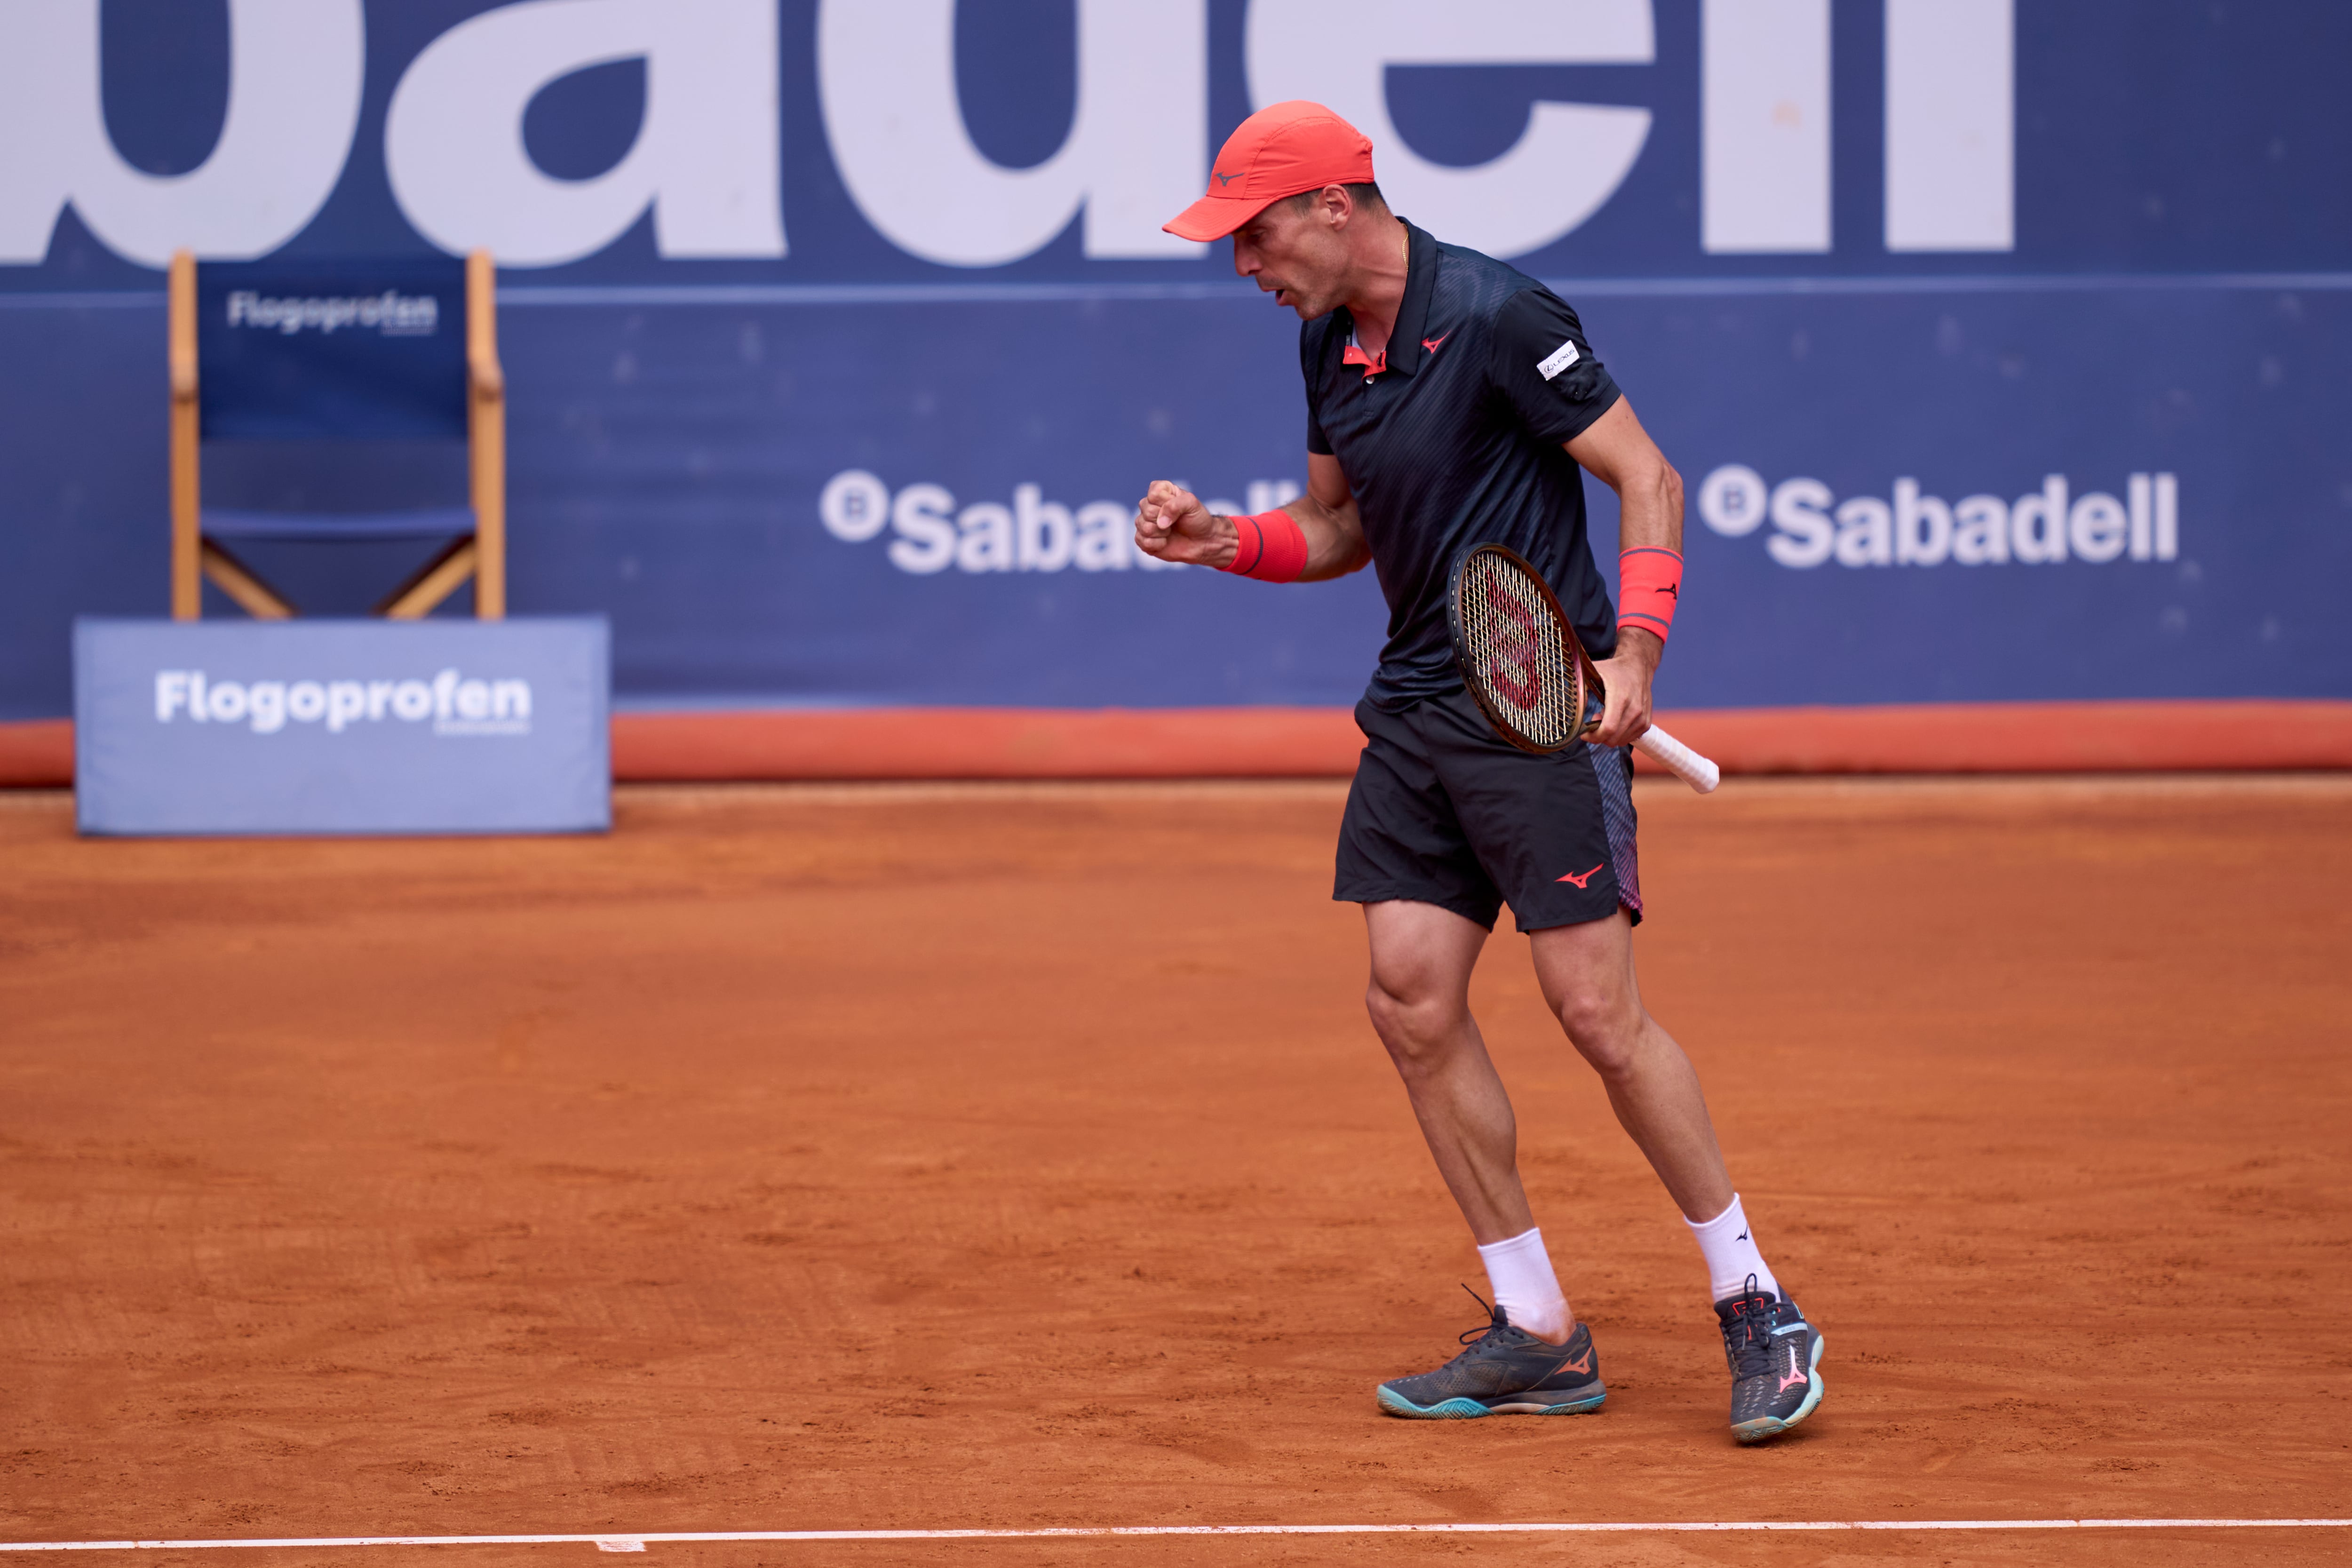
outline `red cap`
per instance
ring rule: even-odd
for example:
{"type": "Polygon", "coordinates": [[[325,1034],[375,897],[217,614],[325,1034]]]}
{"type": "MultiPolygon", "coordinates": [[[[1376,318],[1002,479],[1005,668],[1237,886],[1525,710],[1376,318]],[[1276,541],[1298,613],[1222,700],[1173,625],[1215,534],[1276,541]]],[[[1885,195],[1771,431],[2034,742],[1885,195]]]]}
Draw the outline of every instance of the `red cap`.
{"type": "Polygon", "coordinates": [[[1229,235],[1276,200],[1335,184],[1349,184],[1373,182],[1372,142],[1330,109],[1308,100],[1288,100],[1262,109],[1244,121],[1223,146],[1213,166],[1208,194],[1164,226],[1165,231],[1196,241],[1210,241],[1229,235]]]}

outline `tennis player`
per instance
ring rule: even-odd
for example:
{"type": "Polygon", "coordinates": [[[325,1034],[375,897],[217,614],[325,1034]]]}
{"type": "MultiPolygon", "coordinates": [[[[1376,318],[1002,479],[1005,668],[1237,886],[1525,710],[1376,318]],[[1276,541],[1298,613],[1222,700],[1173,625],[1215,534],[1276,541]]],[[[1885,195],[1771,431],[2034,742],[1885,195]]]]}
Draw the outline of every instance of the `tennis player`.
{"type": "Polygon", "coordinates": [[[1281,509],[1249,517],[1213,516],[1192,492],[1157,480],[1139,506],[1136,542],[1150,555],[1280,583],[1329,580],[1373,564],[1391,610],[1387,645],[1356,718],[1366,738],[1339,833],[1335,898],[1363,906],[1370,952],[1368,1005],[1440,1170],[1476,1240],[1494,1296],[1487,1322],[1445,1366],[1380,1384],[1379,1405],[1394,1415],[1439,1418],[1594,1411],[1606,1396],[1589,1327],[1574,1320],[1517,1170],[1515,1114],[1466,1003],[1470,974],[1503,902],[1527,934],[1543,995],[1677,1205],[1701,1249],[1733,1379],[1731,1429],[1745,1443],[1786,1432],[1819,1405],[1822,1337],[1775,1279],[1732,1186],[1692,1063],[1642,1004],[1630,935],[1641,917],[1628,747],[1648,726],[1654,673],[1672,626],[1681,570],[1681,483],[1592,350],[1572,309],[1539,283],[1482,254],[1443,243],[1391,213],[1376,187],[1370,141],[1323,105],[1292,100],[1257,111],[1232,135],[1214,163],[1208,193],[1165,227],[1193,241],[1233,236],[1235,269],[1299,314],[1307,412],[1307,492],[1281,509]],[[1516,549],[1552,584],[1607,687],[1595,740],[1548,756],[1521,752],[1496,734],[1465,690],[1452,652],[1445,598],[1453,563],[1484,542],[1516,549]],[[1613,609],[1587,542],[1582,471],[1621,497],[1621,605],[1613,609]]]}

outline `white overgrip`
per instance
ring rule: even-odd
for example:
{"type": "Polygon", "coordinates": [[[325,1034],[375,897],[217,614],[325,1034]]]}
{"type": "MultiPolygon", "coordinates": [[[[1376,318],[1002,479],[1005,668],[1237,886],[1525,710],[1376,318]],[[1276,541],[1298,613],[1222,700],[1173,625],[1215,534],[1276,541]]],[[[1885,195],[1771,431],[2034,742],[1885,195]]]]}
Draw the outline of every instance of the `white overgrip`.
{"type": "Polygon", "coordinates": [[[1700,794],[1713,793],[1720,782],[1720,770],[1714,762],[1697,753],[1654,724],[1634,742],[1639,749],[1679,777],[1700,794]]]}

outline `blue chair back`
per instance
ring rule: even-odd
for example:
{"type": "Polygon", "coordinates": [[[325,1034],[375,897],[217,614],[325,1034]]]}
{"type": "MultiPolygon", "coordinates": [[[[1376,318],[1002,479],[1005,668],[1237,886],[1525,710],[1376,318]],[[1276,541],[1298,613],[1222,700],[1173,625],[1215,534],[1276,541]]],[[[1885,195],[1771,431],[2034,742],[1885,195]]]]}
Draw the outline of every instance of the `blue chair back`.
{"type": "Polygon", "coordinates": [[[462,258],[437,258],[198,264],[196,269],[199,429],[205,441],[465,439],[467,435],[466,275],[462,258]]]}

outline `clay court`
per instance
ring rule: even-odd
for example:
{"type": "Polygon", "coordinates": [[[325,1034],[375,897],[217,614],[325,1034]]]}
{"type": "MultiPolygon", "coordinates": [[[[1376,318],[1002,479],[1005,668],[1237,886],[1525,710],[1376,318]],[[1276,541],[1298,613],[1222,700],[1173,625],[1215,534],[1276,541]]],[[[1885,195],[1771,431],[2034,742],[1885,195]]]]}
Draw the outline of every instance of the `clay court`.
{"type": "MultiPolygon", "coordinates": [[[[1455,1287],[1479,1266],[1363,1016],[1360,917],[1327,900],[1339,784],[647,787],[623,790],[610,838],[404,842],[83,842],[62,794],[0,796],[1,1333],[0,1535],[11,1541],[1169,1525],[2343,1516],[2352,1460],[2352,1379],[2339,1306],[2352,1284],[2352,1068],[2344,1047],[2352,1005],[2352,782],[2284,778],[1730,783],[1716,798],[1642,784],[1649,922],[1637,938],[1650,1005],[1692,1049],[1762,1238],[1829,1342],[1822,1413],[1777,1446],[1740,1450],[1722,1428],[1726,1375],[1695,1248],[1538,1003],[1515,934],[1489,946],[1477,1005],[1517,1102],[1531,1194],[1604,1358],[1612,1400],[1591,1417],[1408,1424],[1375,1413],[1373,1384],[1435,1362],[1478,1313],[1455,1287]]],[[[2345,1531],[1247,1536],[670,1544],[650,1551],[702,1563],[1222,1563],[1470,1558],[1615,1563],[2342,1562],[2345,1531]]],[[[592,1550],[582,1544],[166,1553],[182,1562],[545,1563],[592,1550]]]]}

